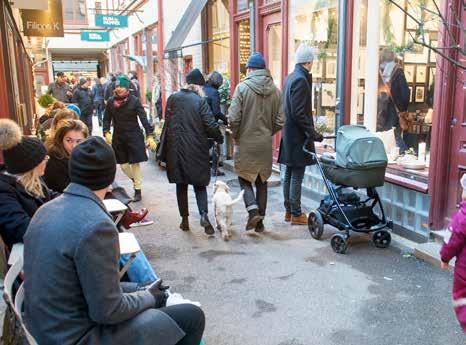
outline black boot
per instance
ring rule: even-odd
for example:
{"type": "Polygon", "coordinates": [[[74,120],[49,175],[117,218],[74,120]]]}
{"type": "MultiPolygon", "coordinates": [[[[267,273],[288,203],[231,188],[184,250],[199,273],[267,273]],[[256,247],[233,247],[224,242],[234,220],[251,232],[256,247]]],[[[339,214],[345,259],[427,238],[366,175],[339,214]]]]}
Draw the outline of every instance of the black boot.
{"type": "Polygon", "coordinates": [[[215,233],[214,229],[209,220],[207,212],[203,212],[201,215],[200,225],[205,228],[205,233],[208,235],[212,235],[215,233]]]}
{"type": "Polygon", "coordinates": [[[260,220],[257,224],[255,228],[255,232],[260,233],[262,233],[265,229],[265,227],[263,223],[263,220],[260,220]]]}
{"type": "Polygon", "coordinates": [[[180,229],[184,231],[188,231],[190,230],[189,225],[189,220],[188,216],[183,216],[182,219],[182,221],[180,225],[180,229]]]}
{"type": "Polygon", "coordinates": [[[142,196],[141,191],[140,189],[135,189],[134,191],[134,195],[133,200],[134,202],[138,202],[142,200],[142,196]]]}
{"type": "Polygon", "coordinates": [[[249,211],[249,215],[246,227],[246,230],[255,230],[256,227],[260,220],[261,221],[263,219],[259,214],[257,209],[249,211]]]}

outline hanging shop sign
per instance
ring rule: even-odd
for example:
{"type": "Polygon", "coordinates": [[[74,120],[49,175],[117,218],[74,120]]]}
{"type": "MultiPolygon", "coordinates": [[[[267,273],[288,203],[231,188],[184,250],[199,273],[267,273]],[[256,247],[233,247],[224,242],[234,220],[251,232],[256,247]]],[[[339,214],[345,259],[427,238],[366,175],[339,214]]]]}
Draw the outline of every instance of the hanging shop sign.
{"type": "Polygon", "coordinates": [[[40,10],[44,11],[48,10],[48,0],[33,0],[35,1],[27,0],[10,0],[10,5],[12,8],[25,9],[40,10]]]}
{"type": "Polygon", "coordinates": [[[63,37],[64,35],[63,21],[62,0],[48,0],[48,8],[46,11],[26,9],[20,11],[23,24],[23,31],[25,36],[54,37],[63,37]]]}
{"type": "Polygon", "coordinates": [[[96,14],[95,17],[95,25],[99,27],[114,28],[124,28],[128,27],[128,17],[126,16],[114,15],[100,14],[96,14]]]}
{"type": "Polygon", "coordinates": [[[106,42],[110,41],[110,37],[109,32],[104,31],[100,32],[92,31],[81,31],[81,39],[82,41],[101,42],[106,42]]]}

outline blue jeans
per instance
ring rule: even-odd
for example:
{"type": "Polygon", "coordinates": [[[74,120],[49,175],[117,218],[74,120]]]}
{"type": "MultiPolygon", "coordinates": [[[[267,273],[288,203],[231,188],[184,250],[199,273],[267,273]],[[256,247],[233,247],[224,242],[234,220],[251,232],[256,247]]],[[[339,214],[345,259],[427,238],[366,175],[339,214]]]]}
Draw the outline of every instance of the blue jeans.
{"type": "Polygon", "coordinates": [[[286,166],[284,182],[283,186],[284,200],[284,205],[287,213],[290,213],[294,216],[300,216],[302,212],[301,207],[301,199],[302,183],[304,176],[305,171],[305,167],[294,167],[286,166]]]}
{"type": "MultiPolygon", "coordinates": [[[[156,274],[150,264],[148,260],[142,251],[138,251],[135,259],[126,272],[130,282],[141,284],[154,281],[158,279],[156,274]]],[[[125,255],[120,255],[120,263],[123,267],[130,258],[130,254],[125,255]]]]}
{"type": "Polygon", "coordinates": [[[94,103],[95,110],[98,120],[99,126],[102,126],[103,122],[103,114],[105,109],[105,105],[103,101],[94,103]]]}

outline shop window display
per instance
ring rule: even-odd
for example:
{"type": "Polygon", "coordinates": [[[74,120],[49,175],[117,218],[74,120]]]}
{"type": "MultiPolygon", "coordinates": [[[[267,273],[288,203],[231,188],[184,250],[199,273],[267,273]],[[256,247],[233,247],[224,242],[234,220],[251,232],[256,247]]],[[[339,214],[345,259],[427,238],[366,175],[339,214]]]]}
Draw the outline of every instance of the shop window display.
{"type": "Polygon", "coordinates": [[[239,44],[238,50],[239,56],[239,70],[240,80],[244,79],[246,75],[246,63],[249,57],[251,52],[250,47],[251,42],[250,39],[250,20],[246,20],[239,22],[238,26],[239,44]]]}
{"type": "Polygon", "coordinates": [[[294,68],[294,55],[296,50],[301,43],[309,44],[315,48],[315,57],[312,71],[313,87],[312,93],[313,103],[313,114],[316,118],[316,123],[319,131],[327,133],[334,133],[335,123],[336,81],[336,57],[337,35],[337,0],[325,0],[321,1],[311,0],[289,0],[289,69],[290,73],[294,68]]]}
{"type": "Polygon", "coordinates": [[[208,44],[208,67],[210,72],[215,70],[225,75],[229,75],[230,65],[230,54],[229,25],[229,0],[215,0],[209,2],[207,7],[208,29],[208,40],[214,40],[208,44]]]}

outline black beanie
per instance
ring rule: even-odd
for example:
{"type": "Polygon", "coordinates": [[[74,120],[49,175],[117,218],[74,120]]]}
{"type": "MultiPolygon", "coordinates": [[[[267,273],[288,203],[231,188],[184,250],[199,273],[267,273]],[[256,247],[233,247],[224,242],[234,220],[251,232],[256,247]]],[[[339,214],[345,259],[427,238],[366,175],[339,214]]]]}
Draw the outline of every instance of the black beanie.
{"type": "Polygon", "coordinates": [[[75,147],[72,151],[69,163],[69,174],[71,182],[85,186],[94,191],[103,189],[111,185],[114,180],[116,172],[116,159],[113,149],[100,137],[90,137],[75,147]]]}
{"type": "Polygon", "coordinates": [[[187,84],[192,84],[202,86],[206,85],[205,84],[205,79],[200,70],[196,68],[197,69],[193,69],[186,77],[186,80],[187,84]]]}
{"type": "Polygon", "coordinates": [[[40,164],[45,158],[47,154],[47,151],[44,145],[39,139],[32,137],[22,136],[20,128],[14,121],[7,119],[2,119],[0,122],[0,148],[3,152],[4,160],[7,171],[12,174],[21,174],[32,170],[40,164]]]}

